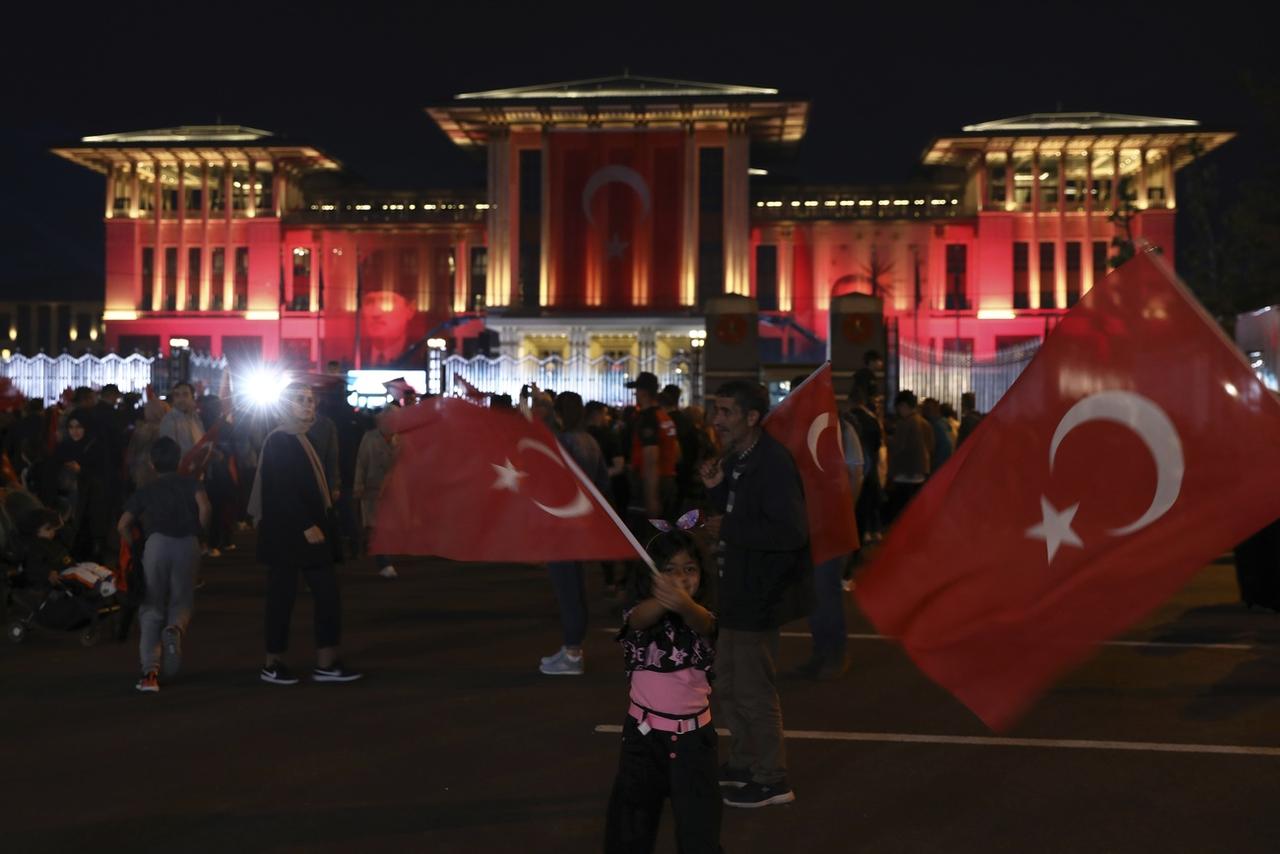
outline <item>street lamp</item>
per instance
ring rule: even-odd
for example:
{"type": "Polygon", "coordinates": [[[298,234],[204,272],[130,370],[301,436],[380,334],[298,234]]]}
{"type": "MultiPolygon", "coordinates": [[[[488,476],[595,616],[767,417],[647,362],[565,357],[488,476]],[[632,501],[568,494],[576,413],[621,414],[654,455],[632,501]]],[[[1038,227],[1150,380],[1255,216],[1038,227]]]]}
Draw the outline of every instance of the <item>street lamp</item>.
{"type": "Polygon", "coordinates": [[[692,371],[691,396],[694,402],[702,402],[702,375],[701,354],[706,342],[707,333],[705,329],[693,329],[689,334],[693,360],[692,371]]]}
{"type": "Polygon", "coordinates": [[[428,388],[430,392],[439,395],[444,395],[442,364],[444,352],[447,346],[446,339],[438,337],[428,338],[427,344],[429,351],[428,374],[428,388]]]}

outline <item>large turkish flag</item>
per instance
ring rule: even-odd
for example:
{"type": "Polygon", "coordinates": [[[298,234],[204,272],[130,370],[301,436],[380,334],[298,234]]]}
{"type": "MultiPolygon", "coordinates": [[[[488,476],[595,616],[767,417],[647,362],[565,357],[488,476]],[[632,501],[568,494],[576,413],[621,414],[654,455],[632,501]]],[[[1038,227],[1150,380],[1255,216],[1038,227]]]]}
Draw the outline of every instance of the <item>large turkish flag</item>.
{"type": "Polygon", "coordinates": [[[636,558],[641,550],[611,509],[563,451],[547,427],[516,412],[492,410],[457,399],[433,398],[398,412],[392,426],[401,439],[396,459],[381,491],[371,550],[376,553],[433,555],[468,561],[519,562],[636,558]]]}
{"type": "Polygon", "coordinates": [[[769,413],[764,423],[764,430],[788,448],[795,462],[803,483],[810,534],[810,550],[816,565],[838,556],[848,555],[860,547],[854,511],[854,500],[840,436],[842,427],[835,399],[829,361],[788,395],[781,404],[769,413]]]}
{"type": "Polygon", "coordinates": [[[1087,658],[1099,642],[1126,629],[1176,590],[1211,560],[1280,515],[1280,406],[1160,257],[1147,250],[1098,284],[1068,313],[1015,384],[948,463],[930,479],[889,533],[882,552],[858,580],[857,598],[880,631],[900,639],[916,664],[996,730],[1006,729],[1058,675],[1087,658]]]}
{"type": "Polygon", "coordinates": [[[668,131],[624,132],[569,132],[552,133],[549,144],[548,211],[550,235],[551,305],[560,308],[673,308],[679,305],[679,281],[683,223],[684,159],[684,134],[668,131]]]}

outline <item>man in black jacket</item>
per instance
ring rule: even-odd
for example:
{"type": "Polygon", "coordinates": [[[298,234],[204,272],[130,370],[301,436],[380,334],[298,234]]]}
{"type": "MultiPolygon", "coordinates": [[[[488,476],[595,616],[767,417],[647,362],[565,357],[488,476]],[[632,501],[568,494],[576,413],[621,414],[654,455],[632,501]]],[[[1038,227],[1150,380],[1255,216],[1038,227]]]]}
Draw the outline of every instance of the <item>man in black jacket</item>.
{"type": "Polygon", "coordinates": [[[788,450],[761,429],[769,404],[767,391],[755,382],[733,381],[720,386],[715,395],[713,423],[724,448],[723,458],[705,464],[700,471],[714,511],[725,514],[711,521],[713,537],[718,527],[718,623],[716,695],[732,735],[729,759],[721,771],[721,783],[728,806],[757,807],[793,801],[795,797],[787,781],[782,717],[775,679],[780,625],[808,614],[812,604],[812,585],[806,512],[801,480],[788,450]]]}

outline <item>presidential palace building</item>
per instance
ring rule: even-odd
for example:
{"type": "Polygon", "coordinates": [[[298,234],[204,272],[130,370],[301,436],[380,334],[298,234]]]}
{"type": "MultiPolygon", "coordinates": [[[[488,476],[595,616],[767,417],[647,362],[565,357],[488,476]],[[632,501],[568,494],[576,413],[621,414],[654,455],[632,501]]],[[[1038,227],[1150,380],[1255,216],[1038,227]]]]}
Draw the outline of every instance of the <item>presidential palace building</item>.
{"type": "Polygon", "coordinates": [[[347,188],[338,152],[235,124],[90,135],[53,153],[103,175],[106,270],[102,339],[109,350],[165,353],[171,338],[185,339],[193,350],[317,369],[333,359],[347,367],[421,367],[429,338],[457,357],[671,359],[698,347],[711,301],[748,297],[761,363],[816,363],[827,357],[834,299],[862,293],[914,348],[987,356],[1041,339],[1056,319],[1106,274],[1115,236],[1146,238],[1175,259],[1175,171],[1233,137],[1192,120],[1098,113],[1050,113],[981,122],[937,137],[924,149],[920,182],[897,185],[788,185],[758,169],[754,158],[798,144],[806,133],[810,103],[766,88],[626,76],[461,94],[425,113],[456,145],[487,157],[487,187],[419,192],[347,188]]]}

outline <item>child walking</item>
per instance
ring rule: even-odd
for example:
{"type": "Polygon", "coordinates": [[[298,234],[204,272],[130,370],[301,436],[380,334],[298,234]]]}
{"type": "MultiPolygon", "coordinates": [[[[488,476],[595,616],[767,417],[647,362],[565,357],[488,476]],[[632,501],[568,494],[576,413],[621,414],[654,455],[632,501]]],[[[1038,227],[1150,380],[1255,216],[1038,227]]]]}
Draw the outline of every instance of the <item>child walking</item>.
{"type": "Polygon", "coordinates": [[[608,807],[605,847],[606,854],[649,854],[653,851],[665,799],[672,802],[678,850],[683,854],[712,854],[719,851],[722,799],[718,778],[718,745],[709,707],[716,618],[702,603],[710,602],[712,574],[703,572],[703,553],[696,538],[687,529],[696,522],[696,511],[682,518],[675,529],[664,522],[648,547],[659,574],[639,573],[636,605],[626,612],[618,638],[623,646],[630,687],[630,704],[623,728],[620,764],[608,807]]]}
{"type": "Polygon", "coordinates": [[[151,464],[158,476],[131,496],[117,525],[121,538],[128,538],[135,519],[139,519],[146,538],[142,560],[145,583],[144,600],[139,612],[141,676],[135,687],[142,693],[159,692],[159,677],[174,677],[180,665],[182,637],[190,620],[200,551],[198,538],[209,522],[211,506],[200,481],[177,474],[181,453],[178,443],[169,437],[159,437],[152,445],[149,452],[151,464]]]}

